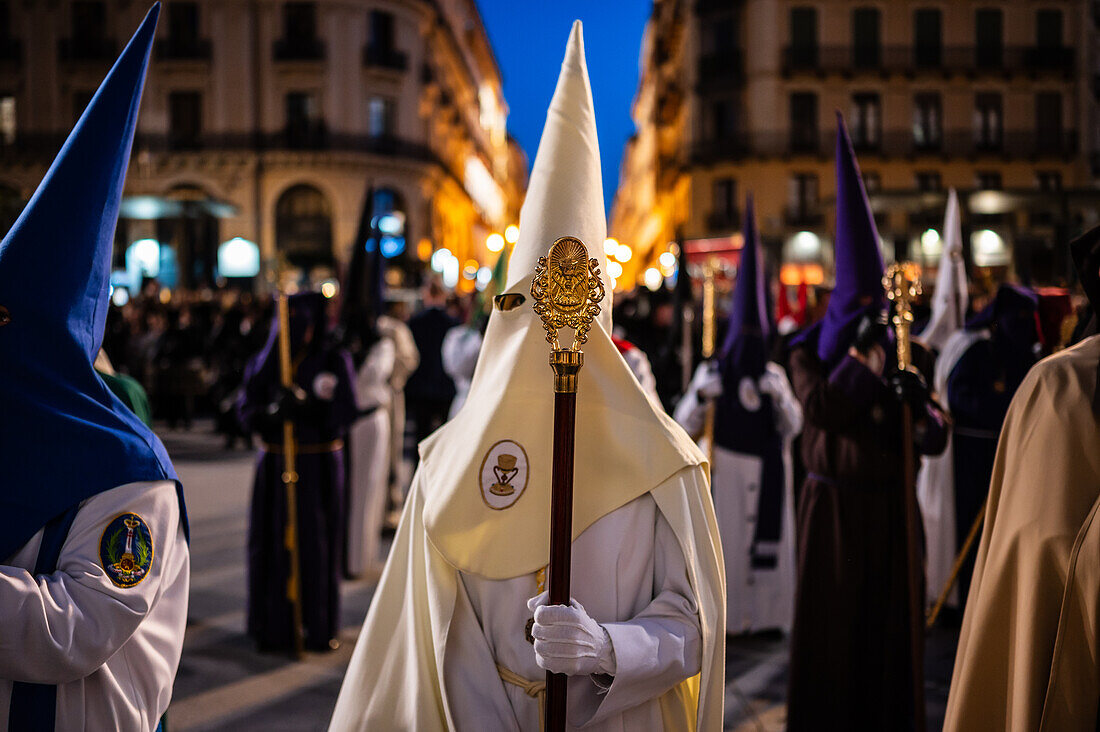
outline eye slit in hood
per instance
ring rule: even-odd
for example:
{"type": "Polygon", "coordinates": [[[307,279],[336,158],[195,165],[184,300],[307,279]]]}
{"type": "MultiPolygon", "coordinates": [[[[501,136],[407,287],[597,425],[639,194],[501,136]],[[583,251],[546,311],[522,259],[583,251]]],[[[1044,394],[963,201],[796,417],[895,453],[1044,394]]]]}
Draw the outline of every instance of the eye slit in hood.
{"type": "Polygon", "coordinates": [[[12,321],[11,315],[8,309],[2,305],[0,305],[0,327],[7,325],[12,321]]]}
{"type": "Polygon", "coordinates": [[[505,293],[494,297],[494,302],[498,310],[502,312],[507,312],[521,306],[525,302],[526,298],[521,293],[505,293]]]}

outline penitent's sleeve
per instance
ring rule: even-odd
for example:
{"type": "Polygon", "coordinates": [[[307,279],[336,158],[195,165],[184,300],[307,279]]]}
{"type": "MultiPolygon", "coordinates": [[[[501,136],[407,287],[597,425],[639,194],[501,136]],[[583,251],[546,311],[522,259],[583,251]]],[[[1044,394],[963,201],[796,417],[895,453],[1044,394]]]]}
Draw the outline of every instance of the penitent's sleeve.
{"type": "Polygon", "coordinates": [[[0,564],[0,678],[33,683],[62,684],[88,676],[106,662],[130,638],[155,603],[179,529],[179,505],[173,481],[128,484],[90,498],[80,507],[61,552],[57,572],[37,577],[24,569],[0,564]]]}
{"type": "Polygon", "coordinates": [[[580,725],[593,724],[657,697],[700,671],[703,646],[697,605],[689,580],[686,563],[676,535],[662,513],[657,510],[654,530],[653,585],[655,596],[646,608],[628,621],[601,624],[611,638],[616,660],[615,677],[577,677],[572,683],[592,684],[600,698],[599,705],[589,719],[582,720],[571,714],[571,722],[580,725]]]}

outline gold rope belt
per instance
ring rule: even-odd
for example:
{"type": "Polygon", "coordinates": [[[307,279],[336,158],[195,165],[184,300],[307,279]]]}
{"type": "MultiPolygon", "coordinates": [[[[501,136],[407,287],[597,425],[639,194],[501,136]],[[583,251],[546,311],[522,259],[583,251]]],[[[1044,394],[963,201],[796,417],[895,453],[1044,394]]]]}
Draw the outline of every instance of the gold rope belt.
{"type": "MultiPolygon", "coordinates": [[[[325,443],[305,444],[297,444],[294,452],[299,455],[310,454],[322,454],[336,452],[344,447],[344,443],[342,439],[336,439],[325,443]]],[[[284,453],[284,446],[281,444],[272,444],[261,441],[261,447],[265,452],[280,455],[284,453]]]]}
{"type": "Polygon", "coordinates": [[[496,668],[502,681],[520,688],[530,697],[537,699],[539,706],[539,717],[540,731],[544,728],[544,707],[546,695],[546,685],[545,681],[534,682],[523,677],[497,663],[496,668]]]}

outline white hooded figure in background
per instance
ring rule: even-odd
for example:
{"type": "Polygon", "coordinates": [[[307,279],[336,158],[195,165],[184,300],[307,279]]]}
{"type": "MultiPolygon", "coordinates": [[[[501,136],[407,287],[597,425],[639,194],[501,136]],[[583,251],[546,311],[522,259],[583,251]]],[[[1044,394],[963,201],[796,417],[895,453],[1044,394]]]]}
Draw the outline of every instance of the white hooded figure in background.
{"type": "Polygon", "coordinates": [[[705,458],[678,425],[647,398],[611,341],[611,290],[602,249],[605,221],[594,113],[579,22],[574,25],[521,215],[521,234],[510,262],[506,285],[492,312],[466,406],[420,446],[421,457],[394,545],[346,675],[331,724],[333,730],[540,730],[545,669],[569,675],[568,726],[599,730],[722,729],[725,595],[721,550],[708,485],[705,458]],[[599,264],[607,295],[585,345],[577,400],[572,585],[573,603],[548,607],[540,583],[548,559],[553,406],[553,379],[543,325],[532,310],[531,285],[537,260],[563,235],[579,238],[599,264]],[[533,646],[524,632],[533,616],[533,646]]]}
{"type": "MultiPolygon", "coordinates": [[[[932,314],[928,324],[917,338],[924,345],[938,352],[934,373],[933,392],[939,396],[941,405],[947,405],[947,381],[953,369],[967,349],[982,336],[980,332],[970,332],[964,328],[969,298],[965,263],[963,258],[961,226],[956,190],[951,189],[948,196],[943,233],[944,242],[932,305],[932,314]]],[[[946,448],[940,455],[923,457],[917,480],[917,494],[923,522],[926,547],[926,593],[929,604],[935,601],[951,574],[957,549],[954,480],[954,449],[950,433],[946,448]]],[[[948,598],[949,607],[959,606],[958,588],[953,588],[948,598]]]]}

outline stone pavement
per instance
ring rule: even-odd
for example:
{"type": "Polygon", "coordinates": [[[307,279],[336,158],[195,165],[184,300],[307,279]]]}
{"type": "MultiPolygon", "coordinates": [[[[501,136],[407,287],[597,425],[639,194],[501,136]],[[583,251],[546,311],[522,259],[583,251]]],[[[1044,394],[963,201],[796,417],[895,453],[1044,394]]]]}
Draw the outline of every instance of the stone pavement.
{"type": "MultiPolygon", "coordinates": [[[[301,661],[256,653],[245,633],[246,564],[245,544],[254,456],[248,451],[226,452],[217,438],[208,433],[209,424],[199,423],[191,433],[159,430],[185,486],[191,524],[192,580],[188,625],[181,664],[168,717],[170,732],[230,730],[310,731],[326,728],[358,631],[366,613],[377,576],[344,584],[342,648],[329,654],[309,654],[301,661]]],[[[770,732],[784,728],[788,644],[782,636],[765,634],[732,639],[727,643],[725,729],[740,732],[770,732]]],[[[930,635],[926,679],[930,730],[940,730],[957,633],[939,629],[930,635]]]]}

